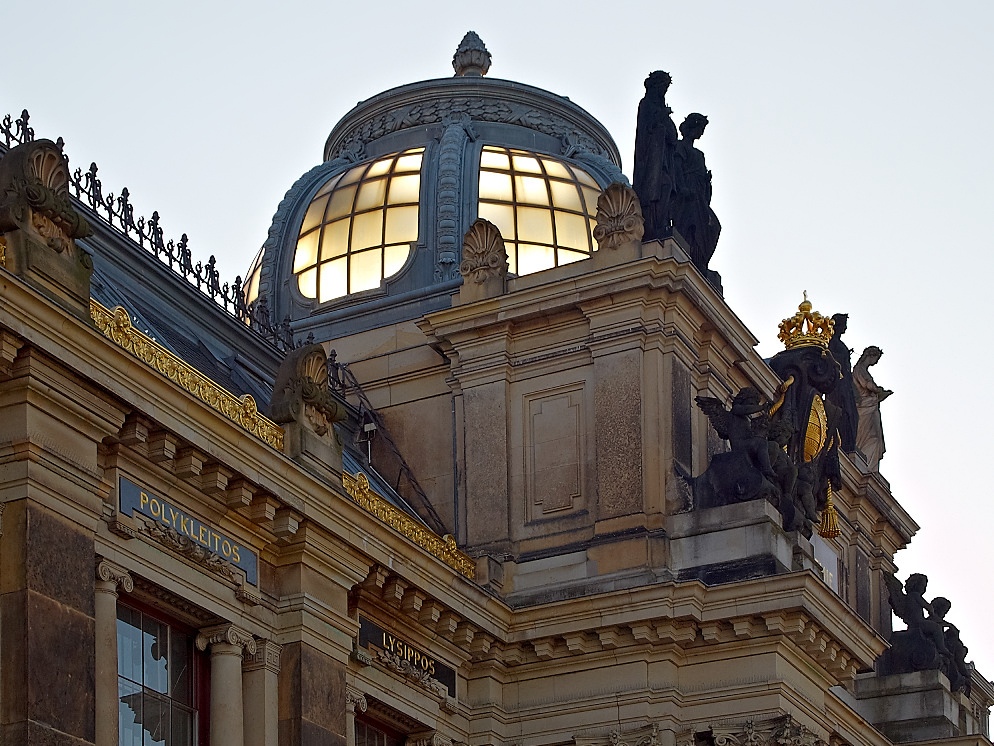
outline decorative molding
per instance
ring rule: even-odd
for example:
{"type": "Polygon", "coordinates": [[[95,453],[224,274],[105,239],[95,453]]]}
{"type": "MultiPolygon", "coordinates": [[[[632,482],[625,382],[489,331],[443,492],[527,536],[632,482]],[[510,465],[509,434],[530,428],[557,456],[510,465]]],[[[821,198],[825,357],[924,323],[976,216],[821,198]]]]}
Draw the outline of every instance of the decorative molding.
{"type": "Polygon", "coordinates": [[[254,656],[257,650],[257,642],[249,632],[232,624],[225,623],[202,629],[196,637],[195,642],[197,649],[204,652],[209,646],[217,644],[226,644],[241,647],[248,654],[254,656]]]}
{"type": "Polygon", "coordinates": [[[637,195],[631,187],[615,182],[610,185],[602,192],[597,201],[596,226],[593,231],[593,235],[598,244],[599,250],[616,249],[632,242],[641,243],[644,233],[644,219],[637,195]]]}
{"type": "Polygon", "coordinates": [[[392,505],[372,490],[367,477],[361,472],[354,476],[343,473],[343,485],[349,497],[360,507],[429,553],[471,580],[475,578],[476,566],[475,560],[457,548],[455,540],[451,535],[439,536],[392,505]]]}
{"type": "Polygon", "coordinates": [[[445,119],[444,123],[445,129],[440,140],[436,200],[436,252],[435,281],[440,282],[456,278],[459,273],[459,237],[462,225],[461,196],[464,151],[468,140],[475,140],[477,136],[472,127],[472,122],[468,115],[445,119]]]}
{"type": "Polygon", "coordinates": [[[212,552],[170,526],[165,525],[137,514],[133,519],[137,525],[137,532],[154,540],[198,565],[218,575],[229,582],[237,582],[233,565],[216,553],[212,552]]]}
{"type": "Polygon", "coordinates": [[[246,650],[243,657],[243,671],[252,671],[265,669],[274,674],[278,674],[280,670],[280,658],[282,646],[270,640],[257,640],[255,644],[255,651],[246,650]]]}
{"type": "MultiPolygon", "coordinates": [[[[781,746],[786,743],[795,746],[829,746],[826,741],[803,725],[794,720],[792,715],[788,714],[779,718],[763,721],[746,720],[743,725],[726,727],[714,725],[710,726],[715,746],[781,746]]],[[[679,737],[677,742],[682,742],[679,737]]]]}
{"type": "Polygon", "coordinates": [[[219,617],[192,603],[188,600],[136,574],[134,578],[136,592],[142,596],[154,606],[168,610],[172,616],[176,616],[193,627],[212,625],[220,623],[219,617]]]}
{"type": "Polygon", "coordinates": [[[391,133],[405,129],[444,122],[447,118],[467,116],[474,121],[517,125],[561,139],[569,137],[572,148],[576,151],[603,156],[604,152],[594,139],[578,131],[572,123],[550,111],[541,109],[532,104],[492,97],[476,96],[441,96],[432,100],[422,100],[398,107],[386,112],[380,112],[348,129],[343,135],[335,137],[335,141],[343,144],[334,150],[338,156],[347,144],[353,141],[369,143],[391,133]]]}
{"type": "Polygon", "coordinates": [[[222,415],[276,450],[283,451],[283,429],[259,413],[255,400],[251,395],[246,394],[239,398],[231,394],[187,363],[140,331],[133,327],[129,313],[119,305],[112,312],[92,298],[90,304],[90,313],[98,330],[106,337],[222,415]]]}
{"type": "Polygon", "coordinates": [[[125,592],[130,593],[134,591],[134,582],[129,572],[125,569],[103,558],[99,558],[96,564],[95,571],[96,578],[101,581],[114,584],[115,593],[118,587],[122,588],[125,592]]]}
{"type": "Polygon", "coordinates": [[[388,668],[414,681],[425,689],[439,697],[445,698],[448,694],[448,689],[444,684],[432,677],[426,670],[416,666],[398,655],[385,650],[376,650],[376,659],[388,668]]]}
{"type": "Polygon", "coordinates": [[[409,735],[405,741],[405,746],[453,746],[453,740],[437,732],[433,730],[409,735]]]}
{"type": "Polygon", "coordinates": [[[346,686],[346,706],[349,711],[353,713],[358,709],[361,713],[366,713],[368,705],[364,693],[350,686],[346,686]]]}

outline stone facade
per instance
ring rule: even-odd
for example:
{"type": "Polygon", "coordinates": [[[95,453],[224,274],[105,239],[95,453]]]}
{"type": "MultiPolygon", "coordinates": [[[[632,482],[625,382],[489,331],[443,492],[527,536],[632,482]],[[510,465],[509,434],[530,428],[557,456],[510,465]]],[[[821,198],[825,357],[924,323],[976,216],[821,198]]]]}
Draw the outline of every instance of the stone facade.
{"type": "MultiPolygon", "coordinates": [[[[0,272],[0,742],[115,745],[126,730],[164,738],[153,704],[168,697],[175,739],[192,722],[189,742],[217,746],[368,745],[377,732],[394,745],[644,746],[873,745],[943,739],[945,743],[986,743],[994,688],[974,671],[972,692],[954,692],[938,671],[880,677],[872,672],[891,632],[884,576],[918,528],[879,475],[841,456],[840,535],[829,538],[784,530],[778,510],[764,500],[697,510],[690,485],[724,447],[692,401],[702,394],[725,401],[746,385],[773,399],[780,381],[755,350],[756,340],[674,240],[643,242],[631,190],[615,183],[600,203],[603,246],[596,257],[528,275],[508,274],[501,235],[480,222],[464,243],[462,283],[443,306],[406,318],[382,303],[362,324],[289,353],[282,368],[260,361],[258,376],[277,390],[268,404],[227,390],[132,323],[132,311],[81,306],[90,275],[60,284],[34,278],[20,258],[0,272]],[[412,507],[415,495],[382,466],[399,458],[444,531],[433,530],[412,507]],[[175,660],[188,660],[192,678],[156,688],[155,671],[173,674],[175,660]],[[154,639],[129,647],[122,633],[129,625],[154,639]],[[333,348],[348,368],[329,368],[325,354],[333,348]]],[[[391,94],[371,100],[341,126],[370,140],[434,120],[428,115],[388,128],[391,94]]],[[[572,104],[527,91],[514,96],[549,103],[535,130],[586,126],[572,104]]],[[[222,325],[234,350],[253,350],[253,330],[215,320],[219,310],[202,300],[203,333],[222,325]]],[[[439,105],[476,84],[461,79],[424,98],[439,105]]],[[[94,239],[90,243],[97,269],[121,247],[94,239]]],[[[320,308],[300,328],[333,328],[320,308]]],[[[599,154],[614,148],[603,132],[590,129],[599,154]]],[[[7,250],[23,224],[4,226],[7,250]]],[[[86,236],[73,228],[64,251],[86,236]]]]}

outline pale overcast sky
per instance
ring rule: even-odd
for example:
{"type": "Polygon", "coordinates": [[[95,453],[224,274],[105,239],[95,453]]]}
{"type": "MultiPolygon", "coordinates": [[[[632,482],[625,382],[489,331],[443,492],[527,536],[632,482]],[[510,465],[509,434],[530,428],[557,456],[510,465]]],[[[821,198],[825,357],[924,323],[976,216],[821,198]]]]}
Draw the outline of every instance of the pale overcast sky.
{"type": "Polygon", "coordinates": [[[986,307],[992,260],[994,2],[741,2],[408,3],[251,2],[85,3],[50,0],[47,4],[8,3],[2,13],[4,74],[0,82],[0,115],[29,109],[37,137],[63,137],[73,167],[98,162],[105,192],[129,187],[137,215],[159,210],[167,237],[188,233],[195,260],[216,254],[224,281],[242,273],[265,238],[276,205],[298,176],[320,162],[324,141],[335,123],[358,101],[408,81],[451,76],[451,56],[466,30],[477,30],[494,57],[490,76],[520,81],[567,96],[603,122],[616,139],[630,177],[636,110],[647,72],[663,68],[674,76],[669,98],[677,122],[693,110],[705,113],[711,122],[699,144],[714,174],[714,208],[724,227],[712,267],[722,273],[727,301],[760,340],[764,357],[777,352],[777,324],[795,310],[805,288],[818,311],[850,313],[847,341],[857,354],[870,343],[885,350],[875,380],[896,392],[882,407],[888,449],[880,471],[923,530],[897,558],[900,578],[918,570],[930,576],[929,597],[943,594],[982,674],[994,678],[994,641],[986,630],[994,609],[987,581],[994,560],[986,441],[982,424],[994,411],[986,307]]]}

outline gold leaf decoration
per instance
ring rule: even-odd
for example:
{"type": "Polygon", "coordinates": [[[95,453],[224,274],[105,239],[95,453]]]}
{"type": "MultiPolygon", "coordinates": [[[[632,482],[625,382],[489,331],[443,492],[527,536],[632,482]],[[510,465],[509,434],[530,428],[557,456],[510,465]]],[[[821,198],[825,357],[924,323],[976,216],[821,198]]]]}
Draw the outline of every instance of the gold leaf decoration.
{"type": "Polygon", "coordinates": [[[378,519],[469,579],[475,579],[475,560],[457,548],[455,540],[451,535],[439,536],[392,505],[372,490],[367,477],[360,472],[355,477],[343,472],[343,484],[348,495],[355,503],[378,519]]]}
{"type": "Polygon", "coordinates": [[[282,452],[284,434],[283,429],[259,413],[254,398],[248,394],[238,397],[230,393],[158,343],[132,326],[129,313],[119,305],[112,312],[91,298],[90,311],[97,329],[106,337],[222,415],[275,449],[282,452]]]}

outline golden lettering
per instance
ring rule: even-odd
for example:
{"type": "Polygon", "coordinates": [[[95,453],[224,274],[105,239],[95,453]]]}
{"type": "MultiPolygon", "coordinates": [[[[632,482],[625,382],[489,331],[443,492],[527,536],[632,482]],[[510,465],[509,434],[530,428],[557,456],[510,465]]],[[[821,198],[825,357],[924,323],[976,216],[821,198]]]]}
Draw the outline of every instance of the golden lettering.
{"type": "Polygon", "coordinates": [[[232,545],[232,558],[235,563],[239,563],[240,561],[239,547],[236,545],[232,545]]]}
{"type": "Polygon", "coordinates": [[[228,558],[232,557],[232,547],[231,542],[224,538],[221,543],[221,550],[224,556],[228,558]]]}
{"type": "Polygon", "coordinates": [[[204,524],[200,524],[198,534],[198,540],[202,545],[209,546],[207,541],[205,538],[205,533],[207,532],[207,528],[204,524]]]}
{"type": "Polygon", "coordinates": [[[169,509],[170,515],[172,525],[175,526],[177,517],[179,515],[181,515],[181,513],[172,507],[168,505],[169,509]]]}
{"type": "Polygon", "coordinates": [[[161,505],[157,499],[153,498],[150,502],[149,506],[151,515],[156,518],[161,518],[161,505]]]}
{"type": "Polygon", "coordinates": [[[148,494],[141,490],[140,495],[140,507],[144,507],[148,504],[149,500],[148,494]]]}

